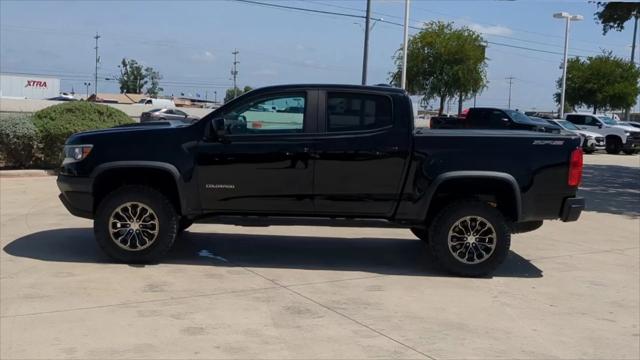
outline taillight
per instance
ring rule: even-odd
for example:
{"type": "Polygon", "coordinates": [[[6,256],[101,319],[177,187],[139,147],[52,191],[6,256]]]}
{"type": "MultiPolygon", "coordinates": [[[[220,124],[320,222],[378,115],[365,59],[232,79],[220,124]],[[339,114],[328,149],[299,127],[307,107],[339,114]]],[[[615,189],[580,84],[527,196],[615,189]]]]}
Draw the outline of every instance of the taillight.
{"type": "Polygon", "coordinates": [[[581,180],[583,169],[583,152],[581,148],[577,148],[572,151],[570,158],[568,178],[567,180],[569,186],[580,186],[581,180]]]}

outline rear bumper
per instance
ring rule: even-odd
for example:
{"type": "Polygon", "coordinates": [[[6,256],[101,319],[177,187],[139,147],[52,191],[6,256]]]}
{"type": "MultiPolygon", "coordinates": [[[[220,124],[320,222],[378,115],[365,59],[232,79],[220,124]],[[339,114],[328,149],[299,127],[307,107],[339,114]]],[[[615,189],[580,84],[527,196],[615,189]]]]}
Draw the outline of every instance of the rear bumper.
{"type": "Polygon", "coordinates": [[[567,222],[576,221],[585,207],[585,202],[584,198],[576,197],[566,198],[563,203],[562,212],[560,217],[562,221],[567,222]]]}
{"type": "Polygon", "coordinates": [[[89,178],[59,175],[57,179],[57,185],[61,192],[59,197],[64,206],[72,215],[85,218],[92,219],[93,217],[93,198],[92,191],[93,179],[89,178]]]}

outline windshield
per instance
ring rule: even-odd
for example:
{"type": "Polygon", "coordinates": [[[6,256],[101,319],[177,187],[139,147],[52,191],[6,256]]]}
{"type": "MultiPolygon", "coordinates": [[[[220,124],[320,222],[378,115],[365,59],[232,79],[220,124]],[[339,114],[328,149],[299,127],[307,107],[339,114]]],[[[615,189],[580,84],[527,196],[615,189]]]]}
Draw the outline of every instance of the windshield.
{"type": "Polygon", "coordinates": [[[606,116],[597,116],[601,121],[608,125],[618,125],[618,124],[615,120],[610,117],[606,116]]]}
{"type": "Polygon", "coordinates": [[[579,130],[574,124],[566,120],[557,120],[558,123],[564,128],[570,130],[579,130]]]}
{"type": "Polygon", "coordinates": [[[533,121],[527,116],[517,111],[511,110],[505,110],[505,111],[514,121],[519,122],[525,122],[529,123],[533,121]]]}

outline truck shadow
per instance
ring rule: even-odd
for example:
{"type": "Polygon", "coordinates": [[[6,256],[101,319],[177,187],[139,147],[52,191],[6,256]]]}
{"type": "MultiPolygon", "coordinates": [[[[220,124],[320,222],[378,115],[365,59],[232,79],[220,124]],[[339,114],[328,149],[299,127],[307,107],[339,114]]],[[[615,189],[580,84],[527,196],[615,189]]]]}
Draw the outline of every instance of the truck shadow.
{"type": "Polygon", "coordinates": [[[579,189],[578,194],[586,199],[586,211],[591,211],[608,213],[635,217],[640,216],[640,168],[612,165],[585,165],[583,175],[582,183],[579,189]]]}
{"type": "MultiPolygon", "coordinates": [[[[172,264],[294,269],[348,271],[355,271],[391,275],[430,276],[444,277],[448,275],[438,268],[425,250],[424,244],[420,240],[379,238],[347,238],[211,233],[187,232],[179,238],[171,251],[163,262],[172,264]]],[[[61,262],[96,263],[111,263],[110,259],[100,250],[94,239],[92,230],[88,228],[70,228],[49,230],[35,233],[19,238],[6,245],[3,250],[10,255],[46,261],[61,262]]],[[[530,262],[512,251],[505,262],[492,276],[497,277],[511,277],[534,278],[542,277],[542,271],[530,262]]]]}

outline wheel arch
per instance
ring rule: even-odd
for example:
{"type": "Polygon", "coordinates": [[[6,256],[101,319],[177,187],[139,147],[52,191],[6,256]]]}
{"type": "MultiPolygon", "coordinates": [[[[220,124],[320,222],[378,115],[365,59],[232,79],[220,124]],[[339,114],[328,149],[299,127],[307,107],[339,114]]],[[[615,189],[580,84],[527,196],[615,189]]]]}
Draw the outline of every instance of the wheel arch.
{"type": "Polygon", "coordinates": [[[90,177],[93,179],[92,191],[94,198],[94,211],[105,196],[110,192],[121,186],[137,184],[150,186],[159,190],[167,196],[180,214],[186,213],[186,208],[182,178],[176,166],[168,163],[149,161],[116,161],[102,164],[95,168],[90,177]]]}
{"type": "Polygon", "coordinates": [[[488,202],[496,201],[496,206],[510,221],[515,222],[522,218],[522,202],[520,188],[514,177],[507,173],[487,171],[454,171],[439,175],[433,182],[426,194],[428,206],[424,214],[424,219],[427,224],[436,216],[439,210],[449,202],[456,199],[472,197],[477,197],[488,202]],[[493,195],[494,199],[489,199],[493,195]]]}

